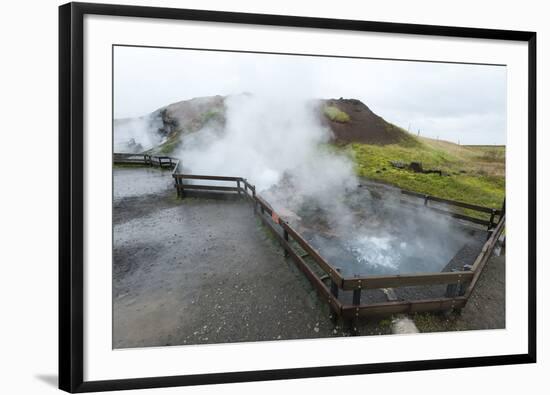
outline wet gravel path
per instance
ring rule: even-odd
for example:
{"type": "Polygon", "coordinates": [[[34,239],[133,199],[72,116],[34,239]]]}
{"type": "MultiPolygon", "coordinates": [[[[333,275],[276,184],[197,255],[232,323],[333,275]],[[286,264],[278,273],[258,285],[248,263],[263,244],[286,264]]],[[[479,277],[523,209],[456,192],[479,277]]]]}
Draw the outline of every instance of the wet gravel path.
{"type": "Polygon", "coordinates": [[[173,189],[173,182],[170,176],[171,171],[167,169],[163,169],[144,167],[132,167],[116,166],[114,173],[114,180],[113,197],[115,203],[127,198],[143,196],[149,194],[156,194],[162,192],[166,192],[173,189]]]}
{"type": "MultiPolygon", "coordinates": [[[[331,321],[329,308],[321,302],[302,273],[297,270],[291,260],[284,258],[282,250],[254,215],[251,205],[241,200],[190,199],[176,200],[172,193],[166,193],[125,199],[115,203],[113,282],[114,320],[114,348],[187,344],[215,343],[345,336],[349,334],[331,321]]],[[[364,334],[387,333],[390,329],[372,322],[365,326],[364,334]]]]}
{"type": "Polygon", "coordinates": [[[490,259],[475,288],[467,304],[459,318],[458,324],[462,327],[469,329],[496,329],[505,328],[505,256],[496,256],[490,259]]]}

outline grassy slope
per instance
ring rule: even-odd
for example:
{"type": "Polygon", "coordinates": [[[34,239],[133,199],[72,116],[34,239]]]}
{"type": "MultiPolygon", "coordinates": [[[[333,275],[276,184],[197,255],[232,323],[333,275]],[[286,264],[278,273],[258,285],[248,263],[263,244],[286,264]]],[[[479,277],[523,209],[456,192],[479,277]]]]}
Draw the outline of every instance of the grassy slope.
{"type": "Polygon", "coordinates": [[[209,123],[224,123],[224,114],[218,109],[214,108],[201,114],[194,119],[192,119],[185,125],[174,130],[162,144],[147,151],[148,154],[161,155],[173,155],[181,143],[182,135],[192,133],[199,131],[209,123]]]}
{"type": "Polygon", "coordinates": [[[363,144],[351,144],[347,146],[354,158],[358,175],[395,185],[401,188],[450,199],[496,208],[500,208],[505,194],[504,161],[505,147],[477,146],[460,146],[452,143],[424,138],[414,138],[401,143],[382,146],[363,144]],[[451,176],[440,176],[436,174],[423,174],[391,167],[390,161],[399,161],[406,162],[417,161],[422,162],[424,169],[436,168],[447,172],[451,176]]]}

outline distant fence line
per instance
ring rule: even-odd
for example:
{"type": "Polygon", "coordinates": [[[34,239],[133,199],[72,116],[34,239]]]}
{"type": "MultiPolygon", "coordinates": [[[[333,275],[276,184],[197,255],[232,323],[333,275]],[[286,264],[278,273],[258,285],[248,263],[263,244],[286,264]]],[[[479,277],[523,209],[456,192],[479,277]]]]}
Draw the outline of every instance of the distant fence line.
{"type": "Polygon", "coordinates": [[[447,199],[405,190],[400,190],[403,195],[413,196],[422,199],[426,208],[444,215],[452,216],[452,217],[487,226],[489,230],[495,227],[498,222],[495,217],[500,217],[504,214],[505,206],[504,201],[501,209],[496,209],[447,199]],[[441,203],[447,206],[453,206],[462,208],[487,214],[489,215],[489,219],[485,220],[463,214],[445,210],[435,207],[430,207],[429,202],[434,202],[441,203]]]}
{"type": "Polygon", "coordinates": [[[132,165],[138,165],[153,166],[163,168],[171,168],[175,166],[178,161],[177,159],[167,156],[157,156],[146,154],[113,153],[113,163],[117,164],[132,165]]]}

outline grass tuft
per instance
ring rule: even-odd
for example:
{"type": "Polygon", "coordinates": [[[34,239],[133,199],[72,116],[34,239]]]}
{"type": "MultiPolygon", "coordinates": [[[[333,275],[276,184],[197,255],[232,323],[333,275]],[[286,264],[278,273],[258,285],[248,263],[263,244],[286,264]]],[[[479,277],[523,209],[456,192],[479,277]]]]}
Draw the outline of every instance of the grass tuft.
{"type": "Polygon", "coordinates": [[[324,109],[324,114],[332,121],[343,123],[346,123],[350,121],[350,117],[348,114],[334,106],[325,106],[324,109]]]}

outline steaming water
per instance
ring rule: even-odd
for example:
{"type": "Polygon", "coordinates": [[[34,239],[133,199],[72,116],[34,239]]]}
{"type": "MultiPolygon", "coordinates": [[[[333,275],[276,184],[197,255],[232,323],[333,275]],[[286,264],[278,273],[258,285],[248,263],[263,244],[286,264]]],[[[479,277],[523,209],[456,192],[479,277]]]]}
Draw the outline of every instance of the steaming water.
{"type": "Polygon", "coordinates": [[[379,268],[383,268],[394,271],[398,270],[400,261],[402,261],[402,257],[406,252],[407,243],[395,239],[388,235],[378,237],[376,236],[367,236],[363,235],[355,238],[350,241],[344,243],[344,246],[352,252],[358,262],[366,266],[370,266],[375,269],[379,268]]]}
{"type": "Polygon", "coordinates": [[[142,152],[162,143],[164,138],[158,131],[163,127],[163,120],[158,113],[154,113],[143,117],[136,118],[115,120],[114,125],[114,152],[127,153],[133,153],[142,152]]]}
{"type": "Polygon", "coordinates": [[[456,227],[452,235],[450,229],[446,229],[445,235],[435,233],[421,236],[403,234],[397,232],[393,235],[372,236],[362,235],[352,236],[346,240],[342,238],[328,238],[321,235],[314,235],[306,232],[306,237],[327,261],[340,270],[343,275],[396,274],[434,272],[440,272],[467,241],[464,238],[464,228],[456,227]]]}
{"type": "Polygon", "coordinates": [[[339,215],[319,209],[301,209],[291,222],[298,227],[312,245],[334,266],[340,269],[344,275],[395,274],[430,272],[440,272],[463,246],[468,243],[481,247],[476,229],[444,216],[430,212],[422,207],[409,207],[399,202],[402,197],[398,189],[370,182],[368,186],[348,192],[345,202],[341,205],[339,215]]]}

